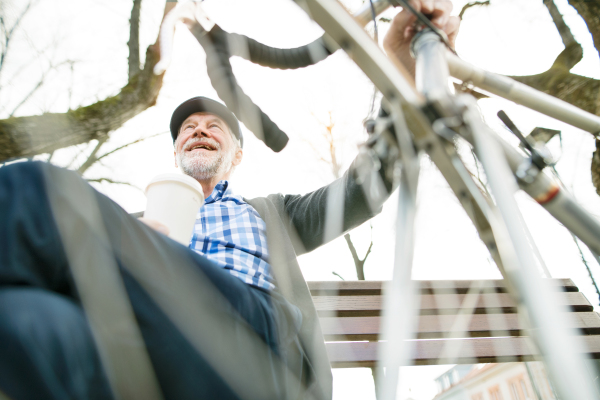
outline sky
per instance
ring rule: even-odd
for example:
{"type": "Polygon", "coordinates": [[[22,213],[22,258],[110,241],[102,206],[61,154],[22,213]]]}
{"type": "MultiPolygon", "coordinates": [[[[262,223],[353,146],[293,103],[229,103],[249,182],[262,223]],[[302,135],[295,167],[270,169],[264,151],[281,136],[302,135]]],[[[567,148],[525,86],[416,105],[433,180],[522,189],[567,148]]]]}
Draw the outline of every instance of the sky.
{"type": "MultiPolygon", "coordinates": [[[[292,71],[273,70],[232,58],[233,69],[244,91],[291,137],[288,146],[279,154],[271,152],[244,127],[244,160],[231,181],[235,191],[248,198],[275,193],[308,193],[334,179],[329,166],[318,159],[326,154],[322,123],[332,116],[339,157],[346,169],[366,137],[361,124],[369,111],[373,86],[345,54],[339,52],[316,66],[292,71]]],[[[38,0],[23,21],[0,76],[0,118],[7,117],[50,65],[54,65],[42,86],[14,115],[31,115],[46,112],[61,112],[113,95],[127,82],[127,45],[131,2],[120,0],[38,0]]],[[[167,131],[171,111],[185,99],[199,95],[217,98],[208,80],[203,51],[185,29],[177,29],[172,63],[167,71],[157,103],[113,132],[102,153],[143,137],[160,135],[112,154],[86,173],[87,178],[107,177],[134,185],[94,184],[131,213],[145,209],[144,187],[155,174],[174,171],[171,138],[167,131]]],[[[472,8],[466,13],[456,45],[462,59],[494,72],[518,76],[546,71],[564,46],[541,0],[503,0],[486,7],[472,8]]],[[[419,190],[413,279],[491,279],[500,277],[471,223],[431,162],[424,157],[419,190]]],[[[291,0],[206,0],[203,4],[209,16],[227,31],[242,33],[270,46],[293,47],[308,43],[323,33],[291,0]]],[[[499,109],[504,109],[524,133],[538,126],[562,130],[562,147],[556,138],[548,145],[560,159],[556,167],[572,194],[596,217],[600,212],[600,199],[591,184],[589,168],[595,140],[589,134],[501,99],[492,98],[479,101],[485,120],[506,139],[516,145],[515,138],[506,132],[495,115],[499,109]]],[[[516,198],[552,277],[571,277],[591,301],[598,302],[572,237],[541,208],[521,193],[516,198]]],[[[378,217],[351,233],[360,255],[366,251],[372,234],[374,246],[364,268],[367,279],[387,279],[391,278],[396,199],[393,195],[378,217]]],[[[339,280],[335,273],[347,280],[356,279],[352,259],[342,238],[299,258],[306,280],[339,280]]],[[[565,0],[555,1],[584,51],[584,58],[571,72],[600,79],[600,62],[584,23],[565,0]]],[[[374,399],[369,369],[335,370],[335,398],[374,399]]],[[[398,398],[431,399],[436,391],[431,379],[449,367],[411,367],[402,371],[409,381],[398,398]]],[[[155,41],[165,1],[142,0],[141,49],[155,41]]],[[[51,160],[59,165],[77,167],[93,147],[84,145],[57,151],[51,160]]],[[[25,1],[0,0],[0,6],[10,15],[17,15],[25,1]]],[[[599,276],[600,268],[584,248],[593,272],[599,276]]],[[[359,7],[360,0],[344,1],[350,11],[359,7]]],[[[456,0],[454,14],[467,2],[456,0]]],[[[380,41],[387,27],[380,23],[380,41]]],[[[397,10],[390,10],[385,14],[392,17],[397,10]]]]}

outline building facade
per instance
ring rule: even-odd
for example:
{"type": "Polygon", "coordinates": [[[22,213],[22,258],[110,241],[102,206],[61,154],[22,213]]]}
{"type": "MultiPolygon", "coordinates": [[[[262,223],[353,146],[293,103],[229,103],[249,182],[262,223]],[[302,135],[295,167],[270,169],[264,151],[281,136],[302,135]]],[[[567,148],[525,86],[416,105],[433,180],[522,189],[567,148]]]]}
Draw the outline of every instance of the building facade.
{"type": "Polygon", "coordinates": [[[555,396],[542,363],[537,362],[523,363],[515,362],[513,363],[462,365],[457,365],[438,377],[436,381],[438,388],[438,393],[433,400],[556,400],[555,396]]]}

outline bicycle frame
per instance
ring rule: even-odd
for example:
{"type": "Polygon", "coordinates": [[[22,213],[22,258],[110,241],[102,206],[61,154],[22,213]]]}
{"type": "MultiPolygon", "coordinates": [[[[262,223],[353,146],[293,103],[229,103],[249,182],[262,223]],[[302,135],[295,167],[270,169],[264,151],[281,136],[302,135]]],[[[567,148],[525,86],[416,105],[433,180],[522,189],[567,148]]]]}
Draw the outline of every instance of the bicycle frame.
{"type": "MultiPolygon", "coordinates": [[[[503,76],[497,75],[468,64],[447,50],[436,33],[426,31],[416,37],[412,47],[416,58],[416,85],[403,67],[386,56],[363,28],[373,16],[389,7],[388,0],[374,0],[368,3],[353,17],[335,0],[295,0],[326,32],[326,42],[333,42],[347,53],[383,95],[395,132],[398,166],[402,171],[398,179],[400,189],[393,277],[385,292],[380,361],[388,373],[380,386],[382,399],[395,399],[399,367],[408,364],[410,353],[409,345],[418,307],[414,302],[416,287],[410,277],[412,268],[414,227],[417,204],[416,199],[421,154],[426,153],[437,166],[464,208],[505,279],[510,292],[520,306],[526,309],[533,338],[563,399],[590,399],[599,397],[582,359],[583,346],[577,336],[570,333],[553,292],[545,286],[537,269],[527,230],[513,195],[519,187],[540,204],[593,251],[600,254],[600,223],[591,216],[564,190],[521,153],[498,137],[482,120],[473,98],[468,95],[455,95],[449,90],[448,80],[450,76],[595,134],[600,132],[600,118],[503,76]],[[494,199],[484,195],[478,188],[453,147],[455,138],[465,140],[472,146],[484,168],[494,199]]],[[[183,11],[204,27],[201,34],[210,29],[203,15],[194,15],[194,8],[183,11]]],[[[389,128],[388,123],[379,121],[374,134],[382,136],[389,128]]],[[[363,152],[373,152],[372,148],[364,147],[363,152]]]]}
{"type": "Polygon", "coordinates": [[[361,27],[337,2],[330,0],[303,0],[301,4],[309,14],[354,61],[381,92],[390,109],[399,143],[403,173],[401,178],[394,277],[386,292],[381,359],[388,371],[381,393],[386,400],[395,398],[399,366],[408,361],[407,339],[414,320],[414,312],[401,305],[412,305],[410,298],[414,290],[409,282],[413,251],[411,239],[415,213],[419,155],[408,150],[414,148],[427,153],[440,170],[468,214],[508,283],[509,290],[520,306],[527,310],[534,339],[562,399],[591,399],[599,396],[583,361],[583,345],[567,328],[554,294],[543,283],[535,265],[535,258],[528,242],[527,232],[513,195],[518,185],[595,252],[600,251],[600,223],[591,216],[549,177],[539,170],[524,156],[497,136],[481,119],[473,98],[467,95],[455,96],[448,89],[449,74],[466,82],[592,133],[600,132],[600,118],[512,80],[469,65],[448,51],[434,32],[419,35],[412,44],[416,58],[416,88],[404,69],[387,58],[361,27]],[[457,135],[468,141],[474,148],[487,176],[495,201],[483,196],[455,152],[451,139],[457,135]],[[452,118],[459,122],[449,127],[447,121],[452,118]],[[517,181],[515,174],[519,171],[521,178],[517,181]]]}

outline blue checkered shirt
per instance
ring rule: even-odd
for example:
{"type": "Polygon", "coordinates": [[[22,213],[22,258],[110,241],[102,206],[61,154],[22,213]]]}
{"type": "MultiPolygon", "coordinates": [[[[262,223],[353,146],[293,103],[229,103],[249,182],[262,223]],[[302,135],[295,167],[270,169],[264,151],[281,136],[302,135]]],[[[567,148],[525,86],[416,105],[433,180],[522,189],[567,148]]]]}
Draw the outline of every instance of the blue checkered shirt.
{"type": "Polygon", "coordinates": [[[243,200],[241,196],[235,195],[229,187],[229,181],[222,180],[217,185],[198,212],[193,234],[189,247],[198,253],[204,255],[234,276],[250,285],[269,290],[274,289],[271,267],[268,261],[268,253],[266,235],[266,225],[255,209],[243,200]]]}

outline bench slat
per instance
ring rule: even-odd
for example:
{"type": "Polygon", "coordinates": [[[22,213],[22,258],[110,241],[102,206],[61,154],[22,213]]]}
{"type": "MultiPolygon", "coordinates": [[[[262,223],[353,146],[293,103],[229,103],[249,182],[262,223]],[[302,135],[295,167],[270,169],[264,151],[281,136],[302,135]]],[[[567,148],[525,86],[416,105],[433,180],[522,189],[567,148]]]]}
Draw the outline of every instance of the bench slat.
{"type": "MultiPolygon", "coordinates": [[[[414,359],[410,365],[426,365],[455,363],[462,364],[503,362],[524,361],[532,361],[540,359],[531,349],[532,347],[528,344],[529,338],[519,337],[510,337],[508,338],[483,338],[452,340],[424,340],[414,341],[416,347],[414,359]],[[451,341],[452,351],[459,356],[453,359],[444,358],[440,359],[441,351],[451,341]]],[[[369,367],[375,366],[379,342],[335,342],[326,344],[327,350],[332,367],[336,368],[369,367]]],[[[600,358],[600,336],[585,336],[581,338],[585,345],[589,354],[593,358],[600,358]]]]}
{"type": "MultiPolygon", "coordinates": [[[[307,281],[308,286],[313,296],[322,296],[327,295],[331,296],[360,295],[380,295],[384,281],[307,281]]],[[[416,280],[423,294],[459,293],[464,294],[473,286],[474,282],[481,286],[481,292],[506,292],[506,288],[504,280],[485,280],[481,281],[467,280],[416,280]]],[[[548,279],[547,281],[552,287],[561,288],[563,291],[574,292],[579,290],[571,279],[548,279]]]]}
{"type": "MultiPolygon", "coordinates": [[[[336,314],[340,316],[376,316],[380,314],[383,296],[378,295],[373,296],[319,296],[313,297],[313,301],[320,316],[332,316],[336,314]]],[[[467,295],[462,294],[420,295],[420,313],[424,315],[431,314],[448,314],[457,313],[463,303],[467,295]]],[[[516,312],[516,304],[507,293],[485,293],[477,295],[474,313],[489,313],[516,312]]],[[[592,306],[581,292],[569,292],[561,293],[558,297],[560,304],[569,306],[573,311],[584,312],[593,310],[592,306]]]]}
{"type": "MultiPolygon", "coordinates": [[[[465,316],[469,321],[466,332],[454,332],[457,315],[420,315],[418,324],[417,337],[423,339],[457,337],[457,333],[465,337],[519,336],[525,335],[525,329],[517,314],[477,314],[465,316]]],[[[321,327],[326,341],[359,340],[377,340],[380,332],[381,317],[320,317],[321,327]]],[[[600,316],[595,312],[580,312],[578,313],[569,313],[568,318],[573,328],[579,328],[584,335],[600,334],[600,316]]]]}

